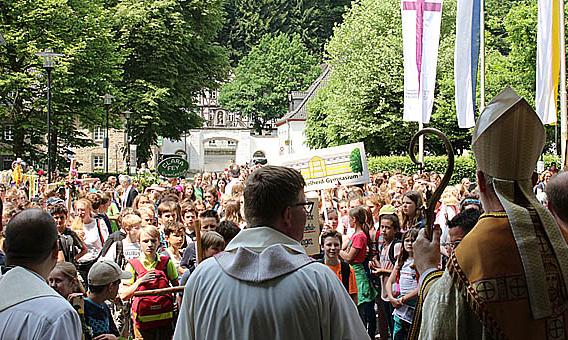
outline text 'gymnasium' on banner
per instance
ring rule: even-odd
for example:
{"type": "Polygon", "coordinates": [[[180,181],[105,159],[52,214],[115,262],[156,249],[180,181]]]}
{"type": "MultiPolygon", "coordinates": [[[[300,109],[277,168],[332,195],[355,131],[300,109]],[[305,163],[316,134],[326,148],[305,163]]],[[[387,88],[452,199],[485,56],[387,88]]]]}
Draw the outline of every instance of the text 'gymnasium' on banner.
{"type": "Polygon", "coordinates": [[[336,187],[337,184],[346,185],[364,184],[369,182],[369,175],[365,151],[363,143],[354,143],[345,145],[309,151],[300,155],[296,154],[281,162],[282,166],[290,167],[300,171],[306,183],[306,191],[318,190],[336,187]]]}
{"type": "Polygon", "coordinates": [[[321,228],[319,218],[319,200],[316,196],[315,198],[307,198],[306,200],[309,202],[313,202],[313,205],[311,205],[311,211],[307,213],[306,224],[304,228],[304,235],[301,243],[306,251],[307,255],[311,256],[316,255],[320,253],[319,237],[321,232],[321,228]]]}

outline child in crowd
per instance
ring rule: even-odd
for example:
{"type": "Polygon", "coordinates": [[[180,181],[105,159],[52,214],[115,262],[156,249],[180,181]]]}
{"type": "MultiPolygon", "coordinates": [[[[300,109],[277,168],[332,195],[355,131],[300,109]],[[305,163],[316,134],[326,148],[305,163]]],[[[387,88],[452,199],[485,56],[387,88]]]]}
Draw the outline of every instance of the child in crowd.
{"type": "MultiPolygon", "coordinates": [[[[140,238],[141,254],[139,258],[130,260],[126,266],[126,270],[132,274],[132,278],[122,281],[122,286],[120,290],[120,296],[122,300],[131,299],[136,291],[164,288],[178,285],[178,273],[172,260],[166,255],[157,255],[160,248],[160,232],[155,226],[143,226],[140,231],[140,238]]],[[[174,299],[172,294],[158,296],[140,297],[134,297],[132,304],[132,315],[134,323],[134,333],[137,338],[152,339],[171,339],[173,332],[172,324],[174,299]],[[151,307],[160,305],[156,310],[151,307]]]]}
{"type": "Polygon", "coordinates": [[[195,241],[195,226],[197,219],[197,214],[194,203],[188,200],[187,200],[182,202],[181,207],[181,218],[185,229],[186,245],[187,246],[195,241]]]}
{"type": "Polygon", "coordinates": [[[352,265],[355,272],[358,291],[358,307],[359,313],[367,329],[368,333],[371,338],[375,337],[376,325],[376,318],[374,309],[375,299],[377,293],[370,282],[365,268],[367,253],[369,242],[369,226],[367,223],[367,214],[364,207],[360,206],[349,210],[349,220],[350,224],[355,230],[350,240],[346,250],[341,250],[340,255],[343,259],[352,265]]]}
{"type": "Polygon", "coordinates": [[[155,212],[155,211],[153,207],[154,206],[146,205],[139,208],[138,211],[142,219],[143,225],[156,225],[155,212]]]}
{"type": "Polygon", "coordinates": [[[327,265],[338,277],[342,282],[345,288],[353,300],[356,305],[357,303],[357,296],[358,292],[354,269],[346,262],[342,261],[339,257],[339,253],[341,249],[342,235],[335,230],[328,230],[321,235],[320,242],[324,255],[323,263],[327,265]]]}
{"type": "Polygon", "coordinates": [[[49,211],[50,215],[52,216],[56,223],[59,236],[59,243],[60,255],[58,259],[59,262],[65,261],[72,263],[77,263],[78,259],[84,255],[87,251],[87,247],[76,233],[67,226],[68,218],[68,210],[63,204],[51,205],[49,211]]]}
{"type": "Polygon", "coordinates": [[[166,241],[168,245],[166,251],[170,258],[173,262],[180,277],[187,270],[180,266],[181,256],[181,247],[183,246],[185,235],[184,228],[183,224],[174,221],[167,223],[164,230],[165,236],[166,241]]]}
{"type": "Polygon", "coordinates": [[[388,297],[390,302],[395,309],[393,317],[394,321],[393,340],[402,340],[407,339],[408,333],[413,320],[414,310],[418,294],[418,273],[413,267],[414,262],[413,253],[413,244],[418,234],[418,230],[413,228],[407,231],[403,236],[403,247],[398,257],[396,265],[389,278],[386,287],[388,297]],[[396,292],[393,287],[398,289],[396,292]]]}
{"type": "Polygon", "coordinates": [[[140,241],[139,243],[140,230],[142,225],[142,221],[141,217],[135,214],[129,214],[121,217],[121,226],[126,236],[123,240],[117,240],[109,247],[107,252],[101,256],[101,260],[108,260],[113,261],[118,264],[121,268],[125,268],[127,262],[132,259],[140,257],[140,241]]]}
{"type": "Polygon", "coordinates": [[[132,274],[126,271],[122,271],[118,265],[112,261],[104,261],[96,262],[90,270],[88,276],[88,284],[89,288],[84,306],[86,324],[91,328],[93,339],[117,339],[119,332],[111,316],[110,310],[105,301],[112,301],[116,298],[119,288],[121,280],[131,278],[132,274]]]}
{"type": "Polygon", "coordinates": [[[202,238],[202,261],[215,255],[223,251],[226,245],[222,235],[214,231],[211,231],[204,234],[202,238]]]}
{"type": "Polygon", "coordinates": [[[158,207],[158,229],[160,232],[160,237],[161,251],[167,247],[165,239],[164,229],[166,224],[172,222],[176,222],[180,220],[180,205],[175,201],[171,200],[167,200],[160,203],[158,207]]]}
{"type": "Polygon", "coordinates": [[[79,279],[77,270],[73,264],[68,262],[58,262],[52,270],[49,275],[48,280],[49,285],[62,296],[67,299],[73,294],[79,293],[80,294],[84,294],[85,290],[79,279]]]}
{"type": "Polygon", "coordinates": [[[373,273],[377,275],[380,279],[381,287],[381,298],[379,302],[379,316],[381,321],[379,331],[382,337],[388,337],[389,329],[392,335],[394,325],[394,321],[392,316],[393,308],[388,299],[388,295],[386,289],[388,279],[393,269],[397,257],[400,252],[401,246],[399,235],[400,227],[400,222],[392,207],[387,205],[382,208],[380,212],[380,216],[379,220],[381,229],[381,233],[376,233],[380,239],[376,241],[379,245],[379,251],[378,258],[376,257],[372,260],[373,273]]]}

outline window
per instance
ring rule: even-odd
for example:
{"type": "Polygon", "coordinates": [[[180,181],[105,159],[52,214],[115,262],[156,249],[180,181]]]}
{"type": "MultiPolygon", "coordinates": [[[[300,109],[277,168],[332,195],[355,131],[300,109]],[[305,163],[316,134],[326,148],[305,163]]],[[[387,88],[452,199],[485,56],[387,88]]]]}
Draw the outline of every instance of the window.
{"type": "Polygon", "coordinates": [[[104,157],[101,155],[93,155],[92,158],[92,166],[93,170],[100,170],[104,168],[104,157]]]}
{"type": "Polygon", "coordinates": [[[216,146],[216,141],[214,140],[210,140],[209,142],[209,146],[216,146]]]}
{"type": "Polygon", "coordinates": [[[93,132],[93,137],[94,141],[102,141],[104,138],[104,129],[100,126],[96,126],[93,132]]]}
{"type": "Polygon", "coordinates": [[[13,126],[11,125],[5,125],[4,130],[4,140],[7,141],[13,141],[14,136],[13,135],[13,126]]]}

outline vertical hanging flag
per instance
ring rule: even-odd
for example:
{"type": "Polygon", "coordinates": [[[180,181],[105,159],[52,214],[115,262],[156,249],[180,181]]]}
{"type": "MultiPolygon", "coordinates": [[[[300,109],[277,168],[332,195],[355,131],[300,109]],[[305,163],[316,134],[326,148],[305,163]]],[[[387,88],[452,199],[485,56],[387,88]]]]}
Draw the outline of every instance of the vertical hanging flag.
{"type": "Polygon", "coordinates": [[[457,5],[456,24],[456,36],[454,60],[455,93],[456,109],[459,128],[469,128],[475,126],[476,96],[476,86],[479,56],[480,38],[480,20],[481,0],[459,0],[457,5]]]}
{"type": "Polygon", "coordinates": [[[557,110],[556,103],[558,95],[558,89],[560,69],[560,0],[538,0],[537,52],[536,75],[536,111],[544,124],[556,123],[557,119],[557,110]]]}
{"type": "Polygon", "coordinates": [[[432,110],[436,78],[436,72],[441,20],[442,0],[401,0],[403,35],[404,73],[404,110],[403,119],[407,121],[421,121],[428,124],[432,110]]]}

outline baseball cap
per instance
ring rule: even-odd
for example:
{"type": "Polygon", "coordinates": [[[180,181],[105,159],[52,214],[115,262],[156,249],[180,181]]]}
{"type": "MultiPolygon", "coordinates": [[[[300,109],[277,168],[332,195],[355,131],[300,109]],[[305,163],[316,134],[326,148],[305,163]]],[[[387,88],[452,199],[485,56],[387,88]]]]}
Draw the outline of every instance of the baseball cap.
{"type": "Polygon", "coordinates": [[[95,263],[89,271],[88,276],[88,286],[103,286],[116,281],[120,279],[128,279],[132,278],[132,274],[130,272],[121,270],[119,266],[115,262],[107,260],[103,260],[95,263]]]}
{"type": "Polygon", "coordinates": [[[397,210],[393,205],[388,204],[381,207],[381,208],[379,212],[379,216],[383,215],[387,215],[396,214],[397,210]]]}
{"type": "Polygon", "coordinates": [[[53,205],[64,204],[65,202],[61,199],[57,197],[51,197],[46,200],[46,205],[53,205]]]}

